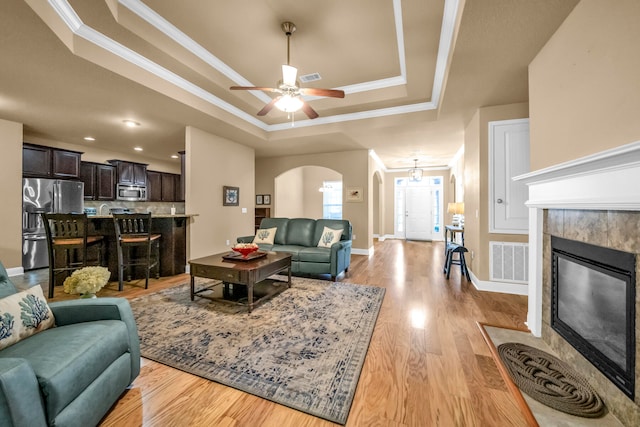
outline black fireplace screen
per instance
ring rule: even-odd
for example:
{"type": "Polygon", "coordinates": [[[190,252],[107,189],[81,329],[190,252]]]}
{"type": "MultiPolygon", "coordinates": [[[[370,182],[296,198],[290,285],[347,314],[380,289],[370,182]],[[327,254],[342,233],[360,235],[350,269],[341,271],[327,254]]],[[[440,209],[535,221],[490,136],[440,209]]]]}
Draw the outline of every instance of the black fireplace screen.
{"type": "Polygon", "coordinates": [[[635,255],[629,253],[552,236],[552,311],[551,326],[577,350],[632,399],[634,398],[635,361],[635,255]]]}

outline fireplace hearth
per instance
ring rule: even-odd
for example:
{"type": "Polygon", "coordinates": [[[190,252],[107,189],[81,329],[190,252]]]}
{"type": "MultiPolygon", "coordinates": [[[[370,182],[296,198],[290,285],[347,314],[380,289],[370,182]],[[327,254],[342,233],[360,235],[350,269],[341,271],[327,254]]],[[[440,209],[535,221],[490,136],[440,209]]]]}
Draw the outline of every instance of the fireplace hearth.
{"type": "Polygon", "coordinates": [[[636,270],[635,255],[631,253],[572,240],[551,236],[551,263],[552,267],[551,304],[551,327],[598,369],[626,395],[633,400],[635,385],[635,304],[636,270]]]}

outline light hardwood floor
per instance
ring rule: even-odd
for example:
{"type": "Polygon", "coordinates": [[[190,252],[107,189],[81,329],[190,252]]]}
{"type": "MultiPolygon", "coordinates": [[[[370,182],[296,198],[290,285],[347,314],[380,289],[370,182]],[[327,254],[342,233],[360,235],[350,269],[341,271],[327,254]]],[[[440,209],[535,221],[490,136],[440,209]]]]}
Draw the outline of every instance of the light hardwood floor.
{"type": "MultiPolygon", "coordinates": [[[[455,266],[449,281],[442,274],[443,242],[385,241],[376,243],[373,257],[353,256],[350,271],[341,281],[385,287],[386,292],[346,426],[526,426],[526,420],[503,381],[477,326],[477,321],[501,326],[523,328],[527,309],[527,297],[476,291],[472,284],[461,277],[459,267],[455,266]]],[[[143,359],[141,374],[102,421],[101,426],[336,426],[329,422],[210,381],[143,359]]],[[[100,296],[118,295],[130,298],[187,282],[189,275],[181,275],[150,282],[149,290],[129,285],[121,293],[114,282],[100,292],[100,296]]],[[[54,300],[70,298],[57,286],[54,300]]]]}

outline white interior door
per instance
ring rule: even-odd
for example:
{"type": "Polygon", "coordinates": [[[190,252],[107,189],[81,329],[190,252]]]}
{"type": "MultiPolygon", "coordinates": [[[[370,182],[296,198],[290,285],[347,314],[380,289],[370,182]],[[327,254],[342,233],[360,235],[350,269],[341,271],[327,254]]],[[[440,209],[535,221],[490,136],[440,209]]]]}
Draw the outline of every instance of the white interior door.
{"type": "Polygon", "coordinates": [[[529,130],[529,119],[519,119],[517,120],[498,121],[489,123],[490,164],[490,198],[489,202],[490,210],[490,232],[501,233],[524,234],[528,233],[528,209],[525,203],[528,198],[528,187],[522,182],[513,181],[512,178],[530,171],[529,130]]]}
{"type": "Polygon", "coordinates": [[[406,239],[417,240],[433,240],[432,205],[433,196],[432,191],[429,187],[407,187],[405,193],[406,225],[406,239]]]}

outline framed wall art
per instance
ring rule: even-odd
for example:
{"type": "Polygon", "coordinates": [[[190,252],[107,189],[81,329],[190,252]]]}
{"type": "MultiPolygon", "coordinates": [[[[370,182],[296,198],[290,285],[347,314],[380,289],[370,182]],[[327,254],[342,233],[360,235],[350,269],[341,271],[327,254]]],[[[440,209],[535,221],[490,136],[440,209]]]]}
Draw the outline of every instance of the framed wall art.
{"type": "Polygon", "coordinates": [[[349,202],[362,202],[363,200],[363,188],[361,187],[346,187],[346,201],[349,202]]]}
{"type": "Polygon", "coordinates": [[[239,187],[223,186],[223,206],[239,206],[239,187]]]}
{"type": "Polygon", "coordinates": [[[271,203],[271,196],[270,194],[267,194],[263,195],[263,204],[266,205],[270,205],[271,203]]]}
{"type": "Polygon", "coordinates": [[[263,195],[256,195],[256,205],[263,205],[263,195]]]}

